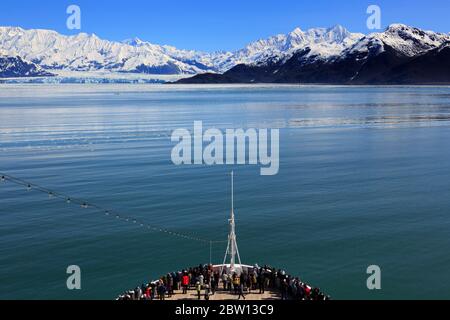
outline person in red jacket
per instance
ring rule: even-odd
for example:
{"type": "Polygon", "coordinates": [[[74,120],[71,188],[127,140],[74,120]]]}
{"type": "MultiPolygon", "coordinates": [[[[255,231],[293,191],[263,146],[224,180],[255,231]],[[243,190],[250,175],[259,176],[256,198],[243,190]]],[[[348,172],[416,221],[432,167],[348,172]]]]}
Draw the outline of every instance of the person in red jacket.
{"type": "Polygon", "coordinates": [[[148,300],[152,299],[151,298],[151,287],[152,286],[148,285],[145,292],[145,298],[148,300]]]}
{"type": "Polygon", "coordinates": [[[307,300],[309,300],[311,292],[311,287],[307,286],[309,285],[304,284],[304,287],[303,285],[305,294],[307,300]]]}
{"type": "Polygon", "coordinates": [[[190,281],[189,277],[185,272],[183,276],[182,275],[182,280],[183,294],[186,294],[187,292],[190,281]]]}

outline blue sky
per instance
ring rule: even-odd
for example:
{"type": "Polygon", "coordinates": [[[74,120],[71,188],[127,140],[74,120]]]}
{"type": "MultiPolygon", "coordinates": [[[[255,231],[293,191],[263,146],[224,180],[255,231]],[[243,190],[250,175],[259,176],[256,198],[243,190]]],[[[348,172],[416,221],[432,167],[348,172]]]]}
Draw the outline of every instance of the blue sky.
{"type": "Polygon", "coordinates": [[[378,4],[382,10],[382,27],[398,22],[441,32],[450,32],[450,0],[371,0],[333,0],[229,0],[225,1],[209,0],[129,0],[125,1],[87,0],[14,0],[2,0],[0,11],[0,26],[18,26],[26,28],[39,28],[52,29],[64,34],[77,33],[66,28],[66,7],[71,4],[79,5],[82,12],[82,32],[93,33],[110,40],[121,40],[135,36],[157,44],[169,44],[181,48],[211,51],[218,50],[232,50],[240,48],[249,42],[276,34],[289,32],[298,26],[303,29],[314,27],[326,27],[339,24],[354,32],[368,33],[366,22],[367,17],[366,10],[369,4],[378,4]]]}

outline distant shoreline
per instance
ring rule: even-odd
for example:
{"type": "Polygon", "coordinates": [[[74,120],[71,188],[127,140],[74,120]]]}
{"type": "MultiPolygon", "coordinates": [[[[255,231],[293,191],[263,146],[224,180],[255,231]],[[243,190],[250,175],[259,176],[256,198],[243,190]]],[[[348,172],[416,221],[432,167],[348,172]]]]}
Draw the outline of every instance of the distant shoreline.
{"type": "Polygon", "coordinates": [[[116,81],[112,80],[104,81],[88,81],[91,79],[76,79],[76,81],[70,81],[68,78],[63,81],[47,81],[46,77],[35,77],[31,78],[0,78],[0,85],[77,85],[81,86],[92,85],[137,85],[162,86],[167,87],[169,86],[180,87],[184,86],[197,87],[279,87],[345,87],[349,88],[378,87],[382,88],[397,87],[449,87],[450,83],[410,83],[388,84],[384,83],[370,84],[319,83],[281,83],[261,82],[247,83],[243,82],[227,83],[188,83],[165,81],[138,81],[116,81]]]}

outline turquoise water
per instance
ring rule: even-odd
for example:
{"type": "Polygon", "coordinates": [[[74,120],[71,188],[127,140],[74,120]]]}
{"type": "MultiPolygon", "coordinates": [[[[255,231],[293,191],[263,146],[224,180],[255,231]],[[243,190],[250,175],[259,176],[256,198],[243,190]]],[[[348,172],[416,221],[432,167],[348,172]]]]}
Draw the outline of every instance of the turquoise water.
{"type": "MultiPolygon", "coordinates": [[[[226,239],[229,208],[229,171],[234,168],[238,243],[243,263],[270,264],[282,267],[332,295],[335,299],[450,298],[450,211],[450,87],[391,87],[238,86],[66,85],[1,85],[0,90],[0,171],[11,174],[176,231],[195,234],[208,239],[226,239]],[[176,128],[192,129],[194,120],[202,120],[205,128],[280,128],[280,170],[277,176],[259,176],[259,166],[176,166],[171,163],[171,131],[176,128]],[[373,264],[380,265],[382,273],[382,291],[368,291],[366,268],[373,264]]],[[[166,272],[209,261],[209,245],[148,231],[133,224],[107,217],[91,208],[84,209],[5,182],[0,185],[0,298],[111,299],[123,291],[166,272]],[[82,272],[82,291],[66,290],[66,267],[73,264],[80,265],[82,272]]],[[[226,244],[215,244],[212,253],[213,262],[221,263],[226,244]]]]}

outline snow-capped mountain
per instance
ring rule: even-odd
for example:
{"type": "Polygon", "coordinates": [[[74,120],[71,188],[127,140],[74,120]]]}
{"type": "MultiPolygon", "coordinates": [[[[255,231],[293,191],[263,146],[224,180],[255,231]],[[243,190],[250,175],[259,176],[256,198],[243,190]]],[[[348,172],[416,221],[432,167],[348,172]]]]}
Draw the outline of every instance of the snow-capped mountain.
{"type": "Polygon", "coordinates": [[[222,62],[233,54],[226,52],[208,53],[191,50],[180,50],[174,47],[157,45],[136,38],[118,42],[110,41],[101,39],[94,34],[90,35],[83,33],[73,36],[66,36],[50,30],[27,30],[17,27],[0,27],[0,49],[13,56],[19,56],[35,63],[48,70],[95,71],[101,70],[105,71],[156,74],[195,74],[208,71],[215,72],[227,71],[219,68],[222,62]]]}
{"type": "Polygon", "coordinates": [[[268,59],[287,59],[297,50],[307,47],[313,48],[312,54],[327,57],[337,54],[352,45],[364,35],[352,34],[340,26],[327,29],[323,28],[311,29],[305,32],[298,28],[287,34],[282,34],[251,43],[243,49],[233,52],[219,52],[209,53],[192,50],[182,50],[167,45],[161,46],[136,38],[118,42],[103,40],[96,36],[83,33],[73,36],[66,36],[50,30],[27,30],[17,27],[0,27],[0,49],[6,52],[10,56],[19,56],[49,70],[93,71],[106,70],[117,72],[157,74],[195,74],[207,72],[224,72],[240,63],[251,64],[263,63],[268,59]]]}
{"type": "MultiPolygon", "coordinates": [[[[287,34],[280,34],[264,39],[258,40],[249,44],[245,48],[232,52],[220,52],[208,53],[196,51],[180,50],[170,46],[161,46],[164,53],[172,57],[181,61],[197,62],[203,65],[203,69],[209,68],[219,72],[224,72],[239,64],[263,64],[269,60],[285,60],[291,57],[293,53],[301,49],[308,48],[312,49],[310,55],[323,58],[327,58],[338,55],[345,49],[350,47],[359,40],[364,37],[364,34],[356,33],[351,33],[340,25],[329,28],[313,28],[306,31],[296,28],[291,32],[287,34]]],[[[125,40],[123,43],[138,47],[152,46],[153,45],[138,38],[125,40]]]]}
{"type": "Polygon", "coordinates": [[[181,73],[194,74],[208,70],[215,71],[212,67],[186,61],[182,61],[171,55],[180,55],[176,49],[172,50],[161,46],[145,43],[132,45],[127,43],[114,42],[101,39],[95,35],[90,35],[83,33],[73,36],[65,36],[50,30],[26,30],[15,27],[0,27],[0,48],[10,55],[19,56],[35,63],[46,69],[62,69],[76,71],[82,71],[105,70],[125,72],[135,72],[161,74],[176,74],[181,73]]]}
{"type": "MultiPolygon", "coordinates": [[[[234,83],[239,82],[324,83],[359,84],[392,83],[450,83],[448,44],[450,40],[450,34],[446,34],[423,30],[401,24],[392,24],[384,32],[368,34],[356,40],[357,36],[338,36],[329,42],[320,42],[320,47],[316,44],[299,47],[280,59],[277,54],[267,58],[261,63],[247,63],[238,65],[221,75],[217,74],[201,74],[192,78],[179,80],[183,83],[234,83]],[[426,70],[420,71],[420,66],[429,65],[432,71],[426,70]],[[339,45],[339,39],[343,39],[344,43],[339,45]],[[442,64],[442,68],[435,67],[442,64]]],[[[346,34],[333,31],[333,35],[346,34]]]]}
{"type": "Polygon", "coordinates": [[[392,24],[383,33],[373,33],[363,38],[351,47],[342,52],[341,58],[345,58],[346,55],[358,54],[358,55],[367,53],[374,54],[379,54],[385,51],[386,47],[390,47],[402,55],[411,57],[441,46],[445,42],[450,40],[450,35],[423,30],[402,24],[392,24]]]}
{"type": "Polygon", "coordinates": [[[271,62],[281,60],[287,60],[297,51],[308,48],[310,49],[308,55],[323,58],[328,58],[339,55],[344,50],[352,46],[365,35],[356,33],[351,33],[342,26],[338,25],[331,28],[315,28],[304,31],[299,28],[294,29],[293,31],[285,35],[281,34],[262,40],[254,42],[233,54],[233,64],[236,65],[241,63],[248,64],[264,64],[269,58],[271,62]]]}
{"type": "Polygon", "coordinates": [[[351,47],[345,50],[337,57],[328,62],[328,65],[332,65],[335,70],[350,77],[350,81],[367,83],[388,81],[386,80],[392,76],[393,69],[400,65],[410,62],[413,58],[418,57],[438,48],[450,40],[450,34],[446,34],[427,31],[401,24],[391,24],[384,32],[378,33],[373,33],[363,38],[351,47]]]}
{"type": "MultiPolygon", "coordinates": [[[[72,36],[66,36],[50,30],[26,30],[16,27],[0,27],[0,52],[9,59],[4,59],[0,71],[3,76],[13,74],[17,76],[37,76],[52,73],[60,75],[69,72],[84,73],[97,73],[165,75],[197,76],[183,82],[270,82],[373,83],[385,81],[393,70],[417,57],[437,49],[450,41],[450,35],[423,30],[400,24],[393,24],[383,32],[366,35],[350,32],[338,25],[330,28],[315,28],[304,31],[298,28],[287,34],[280,34],[248,44],[245,48],[232,52],[216,52],[210,53],[192,50],[182,50],[166,45],[158,45],[136,38],[118,42],[103,40],[96,36],[83,33],[72,36]],[[6,65],[10,71],[15,62],[17,73],[5,72],[6,65]]],[[[444,54],[435,54],[436,59],[443,59],[444,54]]],[[[417,70],[411,67],[403,70],[417,70]]]]}

